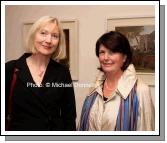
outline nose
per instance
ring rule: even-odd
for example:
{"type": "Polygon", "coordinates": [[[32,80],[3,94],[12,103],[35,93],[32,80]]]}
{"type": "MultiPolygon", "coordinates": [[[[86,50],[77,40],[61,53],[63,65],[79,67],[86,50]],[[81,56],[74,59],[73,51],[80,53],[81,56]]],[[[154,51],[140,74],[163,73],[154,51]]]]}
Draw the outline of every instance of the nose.
{"type": "Polygon", "coordinates": [[[48,34],[45,39],[45,40],[47,43],[51,43],[51,40],[52,38],[50,34],[48,34]]]}
{"type": "Polygon", "coordinates": [[[109,56],[110,55],[106,52],[104,55],[104,59],[107,60],[108,60],[109,56]]]}

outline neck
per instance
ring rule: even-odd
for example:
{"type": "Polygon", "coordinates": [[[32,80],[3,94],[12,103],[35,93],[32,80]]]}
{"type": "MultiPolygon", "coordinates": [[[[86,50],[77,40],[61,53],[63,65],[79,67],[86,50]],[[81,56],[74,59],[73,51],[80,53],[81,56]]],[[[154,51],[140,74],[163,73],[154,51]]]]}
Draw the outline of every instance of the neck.
{"type": "Polygon", "coordinates": [[[46,69],[47,66],[49,62],[50,58],[50,57],[38,54],[33,54],[30,58],[31,62],[39,69],[46,69]]]}
{"type": "Polygon", "coordinates": [[[123,72],[121,71],[118,72],[113,74],[114,73],[106,73],[106,77],[105,84],[104,84],[106,89],[109,91],[114,91],[117,87],[118,81],[121,76],[123,72]]]}
{"type": "Polygon", "coordinates": [[[106,73],[106,78],[109,83],[113,83],[117,82],[123,73],[123,71],[119,70],[121,71],[119,71],[115,73],[106,73]]]}

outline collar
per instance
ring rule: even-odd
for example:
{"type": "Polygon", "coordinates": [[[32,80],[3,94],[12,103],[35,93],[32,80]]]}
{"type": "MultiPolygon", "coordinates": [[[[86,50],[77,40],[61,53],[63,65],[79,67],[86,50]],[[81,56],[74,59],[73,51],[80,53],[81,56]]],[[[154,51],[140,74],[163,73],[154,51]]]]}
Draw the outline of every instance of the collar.
{"type": "MultiPolygon", "coordinates": [[[[19,78],[26,84],[28,83],[26,82],[31,82],[35,84],[31,75],[28,67],[26,63],[26,58],[32,55],[31,53],[27,53],[23,54],[20,58],[16,60],[16,65],[15,65],[18,70],[18,78],[19,78]]],[[[53,78],[53,74],[54,75],[58,74],[57,75],[62,71],[62,67],[64,66],[62,66],[58,63],[56,62],[52,59],[50,59],[50,60],[47,67],[45,74],[43,78],[43,81],[42,82],[44,83],[54,80],[53,78]]],[[[56,77],[55,75],[54,77],[56,77]]]]}
{"type": "MultiPolygon", "coordinates": [[[[122,96],[122,98],[126,99],[131,91],[131,90],[133,87],[137,79],[136,72],[133,64],[130,64],[128,67],[123,73],[118,82],[118,85],[116,91],[118,94],[118,95],[122,96]]],[[[99,72],[98,76],[97,76],[94,88],[92,88],[90,93],[89,95],[96,91],[97,92],[101,95],[102,95],[102,88],[105,78],[106,78],[104,73],[103,72],[99,72]]]]}
{"type": "Polygon", "coordinates": [[[136,72],[133,64],[130,64],[127,69],[126,69],[121,77],[118,82],[118,88],[117,86],[118,91],[124,99],[126,99],[131,91],[131,90],[134,86],[136,82],[137,78],[136,72]]]}

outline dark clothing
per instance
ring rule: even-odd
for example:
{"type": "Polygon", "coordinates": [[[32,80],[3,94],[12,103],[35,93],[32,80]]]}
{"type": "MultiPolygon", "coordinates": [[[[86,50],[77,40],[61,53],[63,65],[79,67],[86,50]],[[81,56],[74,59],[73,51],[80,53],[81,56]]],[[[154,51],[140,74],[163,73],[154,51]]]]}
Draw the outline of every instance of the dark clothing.
{"type": "Polygon", "coordinates": [[[12,102],[12,118],[11,123],[10,130],[19,131],[57,131],[76,130],[76,122],[75,124],[76,114],[75,100],[72,82],[69,70],[60,64],[56,62],[51,59],[47,67],[42,83],[42,87],[36,87],[28,67],[26,63],[26,58],[32,54],[25,54],[17,60],[11,61],[6,63],[5,71],[6,75],[5,79],[6,89],[6,97],[5,101],[6,105],[6,116],[8,111],[8,101],[10,86],[14,69],[14,67],[18,69],[17,73],[17,77],[13,93],[12,102]],[[69,85],[68,88],[64,86],[69,85]]]}

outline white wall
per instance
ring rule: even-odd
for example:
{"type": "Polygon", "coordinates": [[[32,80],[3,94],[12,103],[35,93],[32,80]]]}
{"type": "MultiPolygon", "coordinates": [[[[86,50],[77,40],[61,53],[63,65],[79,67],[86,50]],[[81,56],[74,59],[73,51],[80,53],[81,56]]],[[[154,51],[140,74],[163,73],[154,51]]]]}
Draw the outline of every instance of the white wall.
{"type": "MultiPolygon", "coordinates": [[[[79,78],[78,83],[90,83],[94,81],[97,72],[98,60],[95,55],[95,45],[96,41],[107,29],[107,18],[113,18],[147,16],[154,16],[155,11],[153,6],[113,6],[59,6],[53,5],[55,6],[6,6],[5,11],[6,24],[5,27],[5,34],[6,42],[5,40],[6,48],[5,46],[6,54],[5,52],[6,57],[6,61],[20,57],[24,52],[22,40],[22,27],[24,22],[33,22],[40,17],[46,15],[56,16],[59,20],[77,20],[79,24],[78,42],[79,70],[79,78]]],[[[81,88],[77,87],[79,88],[75,88],[76,99],[77,111],[77,121],[78,121],[80,114],[83,101],[89,89],[87,88],[81,88]]],[[[151,91],[154,101],[154,85],[151,89],[151,91]]]]}

